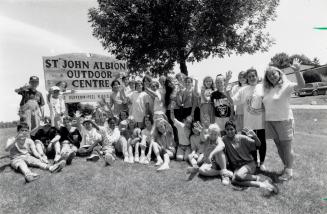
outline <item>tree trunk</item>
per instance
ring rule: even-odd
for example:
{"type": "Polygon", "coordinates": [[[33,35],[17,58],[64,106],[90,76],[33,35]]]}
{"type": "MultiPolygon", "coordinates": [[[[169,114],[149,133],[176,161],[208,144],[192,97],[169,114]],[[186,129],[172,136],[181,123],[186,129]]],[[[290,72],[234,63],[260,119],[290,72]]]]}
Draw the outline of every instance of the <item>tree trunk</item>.
{"type": "Polygon", "coordinates": [[[186,62],[185,60],[181,60],[179,64],[180,64],[180,72],[186,75],[187,76],[188,76],[188,72],[186,62]]]}

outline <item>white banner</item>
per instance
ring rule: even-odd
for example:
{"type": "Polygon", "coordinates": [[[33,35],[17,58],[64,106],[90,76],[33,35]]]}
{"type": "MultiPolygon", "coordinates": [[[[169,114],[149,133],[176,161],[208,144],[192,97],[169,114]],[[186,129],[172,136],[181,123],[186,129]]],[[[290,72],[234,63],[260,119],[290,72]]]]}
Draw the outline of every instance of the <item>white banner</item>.
{"type": "Polygon", "coordinates": [[[43,64],[45,79],[45,84],[47,91],[52,86],[56,85],[65,84],[67,87],[67,89],[80,90],[98,90],[109,89],[112,81],[118,77],[119,77],[121,73],[126,73],[128,70],[126,62],[105,56],[101,55],[91,54],[65,54],[61,55],[47,57],[43,57],[43,64]]]}
{"type": "Polygon", "coordinates": [[[103,99],[104,98],[108,103],[110,100],[110,96],[111,92],[93,92],[91,93],[77,93],[67,94],[63,94],[63,96],[65,103],[86,102],[97,102],[103,99]]]}

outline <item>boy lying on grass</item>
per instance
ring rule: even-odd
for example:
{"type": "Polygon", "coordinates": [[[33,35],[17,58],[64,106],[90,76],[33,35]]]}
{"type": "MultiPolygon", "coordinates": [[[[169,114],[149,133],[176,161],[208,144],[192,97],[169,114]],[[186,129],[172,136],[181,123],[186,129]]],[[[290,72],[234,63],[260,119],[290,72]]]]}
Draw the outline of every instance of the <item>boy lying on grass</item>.
{"type": "Polygon", "coordinates": [[[47,164],[45,159],[41,157],[41,156],[37,151],[34,142],[28,137],[30,136],[29,127],[27,123],[22,123],[17,126],[17,130],[18,134],[14,137],[8,139],[6,146],[5,151],[9,151],[11,160],[11,166],[16,170],[21,171],[25,178],[26,182],[30,182],[39,178],[38,174],[31,172],[28,166],[38,167],[45,170],[49,170],[51,172],[57,172],[61,170],[65,165],[65,160],[61,161],[56,164],[52,165],[47,164]]]}

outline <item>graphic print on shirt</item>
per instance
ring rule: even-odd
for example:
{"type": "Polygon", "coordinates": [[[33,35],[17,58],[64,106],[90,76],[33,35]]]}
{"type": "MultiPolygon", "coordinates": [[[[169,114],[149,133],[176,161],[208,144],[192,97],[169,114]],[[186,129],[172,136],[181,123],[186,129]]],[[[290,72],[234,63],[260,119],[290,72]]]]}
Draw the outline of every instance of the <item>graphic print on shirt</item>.
{"type": "Polygon", "coordinates": [[[251,114],[258,115],[264,112],[264,106],[262,100],[262,96],[260,96],[255,93],[253,93],[253,94],[247,97],[246,99],[247,111],[251,114]]]}
{"type": "Polygon", "coordinates": [[[220,99],[214,99],[214,106],[216,110],[216,116],[219,117],[229,117],[230,115],[230,108],[229,103],[227,98],[222,98],[220,99]]]}

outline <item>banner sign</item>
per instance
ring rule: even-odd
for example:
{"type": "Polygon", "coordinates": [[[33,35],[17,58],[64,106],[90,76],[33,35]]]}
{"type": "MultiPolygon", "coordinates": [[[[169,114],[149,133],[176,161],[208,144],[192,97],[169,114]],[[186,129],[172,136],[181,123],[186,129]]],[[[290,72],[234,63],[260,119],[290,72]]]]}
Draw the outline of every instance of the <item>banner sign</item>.
{"type": "Polygon", "coordinates": [[[110,99],[110,92],[95,92],[93,93],[79,93],[63,94],[63,96],[65,103],[85,102],[97,102],[103,99],[103,98],[107,101],[111,100],[110,99]]]}
{"type": "Polygon", "coordinates": [[[65,54],[61,55],[47,57],[43,57],[43,64],[45,79],[45,84],[47,91],[51,87],[55,85],[59,86],[63,84],[67,86],[67,89],[80,90],[98,90],[109,89],[112,81],[118,77],[119,77],[121,73],[126,73],[128,70],[126,62],[105,56],[101,55],[93,54],[65,54]]]}

